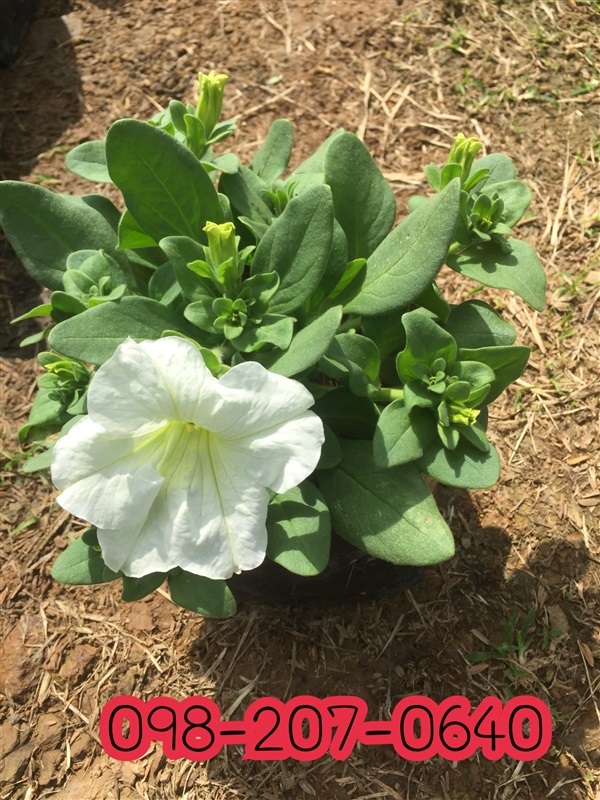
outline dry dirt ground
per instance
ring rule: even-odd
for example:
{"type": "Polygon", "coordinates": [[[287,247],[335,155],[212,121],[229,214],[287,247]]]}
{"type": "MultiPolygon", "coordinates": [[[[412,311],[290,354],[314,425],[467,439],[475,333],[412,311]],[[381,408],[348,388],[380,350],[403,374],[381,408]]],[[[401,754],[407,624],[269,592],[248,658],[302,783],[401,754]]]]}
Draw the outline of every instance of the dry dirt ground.
{"type": "MultiPolygon", "coordinates": [[[[246,607],[231,621],[205,620],[175,607],[163,591],[130,606],[121,603],[117,586],[63,587],[51,581],[50,564],[80,527],[58,508],[47,476],[24,476],[15,432],[26,419],[38,370],[33,346],[21,351],[17,344],[32,328],[4,328],[3,388],[2,631],[2,798],[81,800],[187,799],[458,800],[593,800],[600,785],[599,700],[600,629],[599,444],[599,168],[598,103],[600,9],[597,2],[568,0],[446,2],[373,0],[348,3],[332,0],[214,0],[42,0],[17,62],[2,74],[2,177],[37,182],[56,190],[84,194],[90,186],[64,169],[65,151],[84,140],[102,137],[111,121],[126,116],[148,117],[171,97],[193,100],[195,71],[213,68],[231,74],[225,112],[239,117],[235,148],[248,160],[274,118],[285,115],[296,124],[295,164],[339,125],[362,135],[396,191],[401,215],[411,194],[424,190],[423,164],[443,161],[455,132],[480,135],[489,150],[508,152],[535,193],[531,208],[518,233],[536,246],[549,275],[548,309],[539,315],[505,292],[480,292],[518,326],[520,340],[533,348],[530,366],[513,390],[493,407],[490,427],[504,462],[501,482],[486,492],[442,491],[439,500],[457,538],[457,555],[452,561],[427,572],[414,590],[379,601],[305,609],[246,607]],[[234,746],[207,764],[167,761],[157,749],[133,764],[111,761],[98,742],[100,707],[114,695],[209,695],[235,720],[255,698],[271,695],[284,699],[301,694],[357,694],[368,700],[372,718],[383,717],[406,694],[427,694],[436,700],[462,693],[475,702],[488,695],[534,694],[549,704],[555,725],[549,754],[535,762],[469,760],[453,764],[437,758],[421,764],[402,762],[389,747],[360,747],[343,763],[325,757],[313,763],[244,761],[234,746]],[[520,640],[503,632],[509,618],[521,623],[533,609],[534,617],[520,640]],[[472,663],[469,653],[491,650],[486,661],[472,663]]],[[[38,291],[4,245],[2,296],[5,322],[36,304],[38,291]]],[[[449,273],[443,279],[453,298],[475,289],[449,273]]]]}

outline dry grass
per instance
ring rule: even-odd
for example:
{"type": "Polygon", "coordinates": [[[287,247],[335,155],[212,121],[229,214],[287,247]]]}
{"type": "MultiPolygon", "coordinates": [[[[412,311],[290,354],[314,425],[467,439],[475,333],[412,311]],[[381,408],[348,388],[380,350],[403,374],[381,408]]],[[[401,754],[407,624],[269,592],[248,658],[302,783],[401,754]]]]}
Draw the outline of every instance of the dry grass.
{"type": "MultiPolygon", "coordinates": [[[[540,315],[506,293],[480,292],[518,326],[520,340],[534,348],[530,365],[516,387],[494,406],[490,426],[505,464],[500,485],[484,492],[441,491],[439,501],[457,536],[458,555],[449,563],[428,571],[412,592],[376,602],[312,609],[246,608],[229,621],[202,620],[175,607],[164,593],[125,607],[115,587],[59,588],[49,577],[50,564],[78,527],[56,506],[49,481],[20,474],[15,431],[26,418],[37,367],[29,352],[17,356],[12,331],[2,369],[4,420],[3,591],[2,747],[5,753],[2,798],[233,800],[294,798],[429,800],[594,800],[600,778],[599,701],[600,536],[598,531],[600,346],[598,308],[600,293],[597,102],[599,9],[592,2],[403,2],[276,2],[243,4],[240,0],[219,0],[211,7],[184,0],[158,7],[148,0],[123,5],[106,0],[77,0],[65,26],[38,22],[19,61],[6,74],[3,174],[44,183],[50,175],[57,190],[82,193],[90,187],[65,171],[63,147],[101,136],[112,119],[134,113],[146,117],[171,96],[190,97],[195,69],[216,67],[233,75],[226,112],[239,115],[240,133],[234,147],[249,157],[276,116],[289,116],[297,131],[296,163],[340,124],[362,136],[395,189],[402,215],[409,195],[424,190],[423,164],[443,160],[456,131],[479,135],[489,149],[509,152],[536,195],[519,233],[537,247],[549,275],[548,309],[540,315]],[[209,763],[167,762],[157,750],[131,764],[111,761],[98,744],[98,716],[103,703],[118,694],[214,697],[225,714],[238,719],[252,700],[267,694],[286,699],[298,694],[358,694],[368,701],[372,718],[388,717],[395,703],[406,694],[465,695],[475,702],[488,695],[534,694],[550,704],[556,723],[549,755],[534,763],[473,759],[455,764],[436,759],[422,764],[402,763],[390,748],[359,747],[346,762],[245,762],[234,746],[209,763]],[[506,657],[473,663],[466,656],[499,643],[511,613],[521,622],[532,608],[536,614],[523,648],[505,649],[506,657]],[[45,50],[35,43],[46,31],[45,50]]],[[[20,277],[13,260],[2,295],[12,316],[33,304],[35,290],[20,277]]],[[[453,298],[472,288],[448,270],[442,281],[453,298]]],[[[70,9],[59,0],[42,2],[38,18],[56,17],[70,9]]]]}

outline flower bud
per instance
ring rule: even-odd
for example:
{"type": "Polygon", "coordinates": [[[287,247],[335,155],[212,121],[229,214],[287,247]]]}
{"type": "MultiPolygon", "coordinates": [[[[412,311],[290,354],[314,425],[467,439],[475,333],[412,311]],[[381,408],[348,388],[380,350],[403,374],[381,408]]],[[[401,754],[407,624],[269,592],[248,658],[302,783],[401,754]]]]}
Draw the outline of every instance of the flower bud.
{"type": "Polygon", "coordinates": [[[480,413],[480,409],[469,408],[461,404],[450,403],[448,407],[450,423],[468,426],[473,425],[480,413]]]}
{"type": "Polygon", "coordinates": [[[223,74],[217,74],[213,70],[207,75],[199,73],[198,77],[199,81],[199,96],[196,111],[196,116],[203,124],[206,138],[209,138],[221,114],[224,87],[229,78],[223,74]]]}
{"type": "Polygon", "coordinates": [[[462,169],[461,183],[464,183],[468,177],[475,157],[484,144],[476,137],[471,137],[467,139],[461,132],[455,138],[451,149],[447,159],[447,164],[455,163],[460,165],[462,169]]]}
{"type": "Polygon", "coordinates": [[[203,229],[207,233],[210,256],[216,268],[217,267],[232,258],[235,264],[237,256],[237,249],[234,225],[230,222],[219,224],[208,221],[203,229]]]}

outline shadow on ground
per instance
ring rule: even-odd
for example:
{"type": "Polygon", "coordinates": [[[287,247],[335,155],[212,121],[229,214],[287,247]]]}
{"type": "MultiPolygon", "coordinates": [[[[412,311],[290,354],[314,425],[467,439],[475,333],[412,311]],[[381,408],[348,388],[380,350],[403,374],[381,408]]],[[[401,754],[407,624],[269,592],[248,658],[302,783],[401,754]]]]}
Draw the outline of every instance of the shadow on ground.
{"type": "MultiPolygon", "coordinates": [[[[439,568],[425,568],[421,581],[408,590],[379,599],[311,605],[242,605],[237,617],[229,620],[205,620],[185,659],[191,681],[205,682],[207,676],[216,682],[215,699],[221,709],[236,708],[233,718],[241,718],[246,707],[257,697],[272,696],[286,700],[298,695],[328,696],[341,694],[358,695],[367,701],[372,719],[388,718],[397,702],[407,695],[422,694],[439,701],[454,694],[465,694],[474,706],[487,695],[498,695],[505,701],[516,695],[534,695],[549,704],[554,720],[553,746],[572,753],[577,759],[587,760],[586,745],[598,722],[580,707],[581,689],[575,685],[583,671],[572,669],[575,662],[581,663],[580,642],[591,639],[592,632],[579,626],[577,597],[572,593],[591,565],[587,554],[567,541],[540,543],[525,563],[513,564],[510,533],[498,526],[479,524],[481,513],[466,491],[438,488],[438,502],[454,516],[452,526],[457,539],[457,557],[439,568]],[[535,614],[529,627],[524,622],[532,610],[535,614]],[[236,706],[241,693],[245,701],[236,706]]],[[[473,758],[458,765],[451,784],[457,792],[465,785],[485,793],[498,777],[498,766],[478,758],[476,768],[473,758]]],[[[374,776],[386,765],[404,766],[389,746],[356,751],[347,763],[374,776]]],[[[566,784],[552,795],[567,800],[574,768],[567,760],[560,766],[542,760],[533,768],[551,788],[563,779],[566,784]]],[[[413,779],[432,787],[448,765],[436,761],[414,765],[413,779]]],[[[328,774],[346,774],[343,763],[329,769],[328,774]]],[[[303,765],[291,765],[290,772],[301,771],[303,765]]],[[[516,765],[505,757],[510,772],[516,765]]],[[[380,589],[375,578],[372,591],[380,589]]]]}
{"type": "MultiPolygon", "coordinates": [[[[71,10],[71,0],[41,0],[36,13],[20,46],[17,57],[11,65],[0,72],[2,86],[0,110],[0,179],[15,180],[34,171],[37,159],[52,148],[67,128],[81,117],[83,110],[80,79],[75,57],[72,24],[68,15],[71,10]]],[[[38,303],[40,288],[26,273],[2,235],[0,243],[0,255],[3,265],[0,281],[0,294],[2,306],[2,326],[0,333],[3,354],[9,356],[27,356],[32,354],[33,348],[19,349],[19,341],[38,330],[35,321],[17,327],[8,325],[8,321],[38,303]]],[[[51,188],[50,176],[38,174],[36,182],[51,188]]]]}

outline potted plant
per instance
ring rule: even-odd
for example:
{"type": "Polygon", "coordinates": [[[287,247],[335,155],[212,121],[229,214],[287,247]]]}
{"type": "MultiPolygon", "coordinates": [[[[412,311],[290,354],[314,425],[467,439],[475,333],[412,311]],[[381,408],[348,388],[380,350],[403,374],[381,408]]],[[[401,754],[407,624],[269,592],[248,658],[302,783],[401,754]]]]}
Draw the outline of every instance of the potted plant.
{"type": "Polygon", "coordinates": [[[114,184],[123,196],[121,208],[99,193],[74,198],[21,182],[2,183],[1,223],[28,273],[51,291],[50,299],[19,318],[49,317],[49,324],[23,344],[47,340],[50,349],[38,355],[44,369],[28,423],[19,433],[22,444],[34,445],[27,469],[50,468],[60,504],[92,526],[56,559],[53,577],[71,585],[121,580],[124,600],[140,599],[167,580],[173,602],[205,615],[228,616],[236,610],[235,596],[266,598],[274,570],[288,570],[291,595],[304,599],[315,585],[335,596],[357,564],[358,592],[369,586],[368,564],[387,562],[390,579],[414,580],[420,566],[442,562],[454,554],[453,538],[425,479],[468,489],[491,487],[500,475],[500,460],[486,434],[487,408],[524,370],[530,349],[515,344],[515,329],[482,300],[448,304],[434,281],[444,265],[483,285],[514,291],[537,310],[544,307],[545,273],[531,245],[512,235],[531,198],[506,154],[478,155],[482,142],[458,134],[444,165],[425,168],[433,196],[411,198],[408,216],[397,224],[395,196],[363,143],[352,133],[339,129],[288,176],[293,126],[285,119],[276,120],[248,166],[230,152],[215,152],[236,127],[232,120],[219,122],[226,75],[200,75],[197,106],[174,101],[151,121],[119,120],[111,126],[104,141],[86,142],[68,153],[66,164],[75,173],[99,184],[114,184]],[[333,529],[335,564],[328,567],[333,529]]]}

